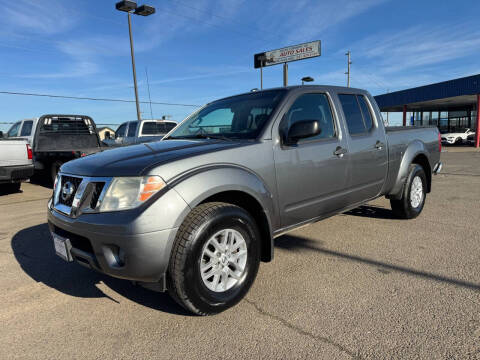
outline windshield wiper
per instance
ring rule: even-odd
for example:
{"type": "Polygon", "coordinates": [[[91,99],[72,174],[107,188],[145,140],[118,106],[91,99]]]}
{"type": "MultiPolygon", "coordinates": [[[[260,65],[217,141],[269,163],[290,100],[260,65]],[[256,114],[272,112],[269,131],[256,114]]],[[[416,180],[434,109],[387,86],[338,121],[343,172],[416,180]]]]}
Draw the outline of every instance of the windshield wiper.
{"type": "Polygon", "coordinates": [[[230,138],[222,135],[203,133],[199,133],[199,134],[192,135],[176,136],[172,136],[167,139],[211,139],[228,141],[232,141],[234,140],[230,138]]]}

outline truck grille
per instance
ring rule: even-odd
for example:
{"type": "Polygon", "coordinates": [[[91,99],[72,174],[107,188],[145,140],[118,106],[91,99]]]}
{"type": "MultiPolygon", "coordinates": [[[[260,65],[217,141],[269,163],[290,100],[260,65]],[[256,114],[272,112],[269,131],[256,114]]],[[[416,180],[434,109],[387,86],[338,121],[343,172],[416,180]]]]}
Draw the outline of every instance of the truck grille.
{"type": "Polygon", "coordinates": [[[94,186],[92,196],[90,202],[90,207],[91,209],[95,209],[97,206],[99,198],[105,185],[105,182],[97,182],[93,184],[94,186]]]}
{"type": "Polygon", "coordinates": [[[111,178],[97,177],[81,177],[61,174],[54,193],[53,204],[55,209],[71,217],[79,216],[82,213],[87,213],[98,212],[98,208],[105,193],[112,179],[111,178]]]}
{"type": "Polygon", "coordinates": [[[59,203],[70,207],[72,206],[73,200],[80,184],[82,182],[82,178],[69,176],[64,176],[64,174],[61,178],[61,184],[62,186],[67,183],[71,183],[73,186],[74,192],[68,197],[62,196],[62,190],[64,189],[61,189],[59,199],[59,203]]]}

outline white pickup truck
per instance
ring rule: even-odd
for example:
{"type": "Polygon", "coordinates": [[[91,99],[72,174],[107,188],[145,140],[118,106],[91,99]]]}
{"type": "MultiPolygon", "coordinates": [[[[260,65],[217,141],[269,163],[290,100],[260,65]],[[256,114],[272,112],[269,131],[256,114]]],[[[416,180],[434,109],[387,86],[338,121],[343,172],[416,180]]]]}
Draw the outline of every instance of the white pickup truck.
{"type": "Polygon", "coordinates": [[[21,186],[21,182],[29,179],[33,174],[34,169],[32,160],[33,154],[30,146],[26,140],[14,140],[2,139],[0,142],[0,192],[18,192],[21,186]]]}
{"type": "Polygon", "coordinates": [[[166,134],[176,127],[177,123],[173,121],[163,120],[143,120],[139,121],[131,121],[123,123],[120,125],[115,133],[114,139],[107,139],[103,140],[103,143],[110,147],[124,146],[155,141],[161,140],[166,134]]]}

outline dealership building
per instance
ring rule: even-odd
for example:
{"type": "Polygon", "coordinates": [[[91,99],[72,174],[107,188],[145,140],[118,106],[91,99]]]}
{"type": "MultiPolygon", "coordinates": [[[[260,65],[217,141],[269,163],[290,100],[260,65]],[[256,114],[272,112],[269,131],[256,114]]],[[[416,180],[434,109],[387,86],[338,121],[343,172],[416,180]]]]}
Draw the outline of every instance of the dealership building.
{"type": "Polygon", "coordinates": [[[429,125],[434,125],[438,127],[441,132],[461,132],[468,128],[472,129],[477,132],[475,141],[476,147],[479,147],[479,140],[480,132],[475,130],[480,129],[480,114],[478,110],[480,106],[480,74],[466,77],[423,86],[379,95],[375,98],[382,112],[403,112],[403,126],[412,125],[420,126],[429,125]],[[414,114],[407,121],[407,112],[414,114]]]}

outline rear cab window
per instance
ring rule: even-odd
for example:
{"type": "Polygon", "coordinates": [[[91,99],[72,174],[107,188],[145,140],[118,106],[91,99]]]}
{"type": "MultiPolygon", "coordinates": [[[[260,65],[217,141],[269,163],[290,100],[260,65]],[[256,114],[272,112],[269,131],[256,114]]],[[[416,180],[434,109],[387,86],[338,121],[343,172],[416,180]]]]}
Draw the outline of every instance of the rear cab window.
{"type": "Polygon", "coordinates": [[[33,123],[33,121],[31,120],[26,120],[28,121],[24,121],[22,127],[20,136],[30,136],[32,131],[33,123]]]}
{"type": "Polygon", "coordinates": [[[338,94],[343,111],[348,130],[351,135],[363,135],[368,133],[374,126],[373,117],[365,96],[352,94],[338,94]]]}
{"type": "Polygon", "coordinates": [[[143,124],[142,131],[142,135],[156,135],[157,133],[157,129],[156,122],[144,122],[143,124]]]}

